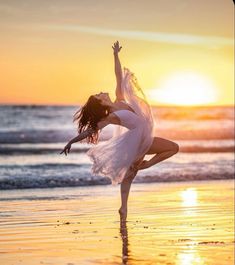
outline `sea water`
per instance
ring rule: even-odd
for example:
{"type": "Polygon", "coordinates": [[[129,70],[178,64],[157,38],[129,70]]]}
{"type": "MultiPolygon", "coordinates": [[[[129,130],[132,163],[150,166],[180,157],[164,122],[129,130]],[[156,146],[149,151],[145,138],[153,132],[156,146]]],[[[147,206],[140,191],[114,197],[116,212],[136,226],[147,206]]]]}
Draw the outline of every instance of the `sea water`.
{"type": "MultiPolygon", "coordinates": [[[[109,178],[91,174],[91,162],[86,154],[91,145],[84,143],[74,143],[68,156],[59,154],[67,142],[77,135],[77,128],[73,121],[73,115],[80,106],[53,106],[23,105],[0,105],[0,189],[44,188],[51,187],[85,186],[92,185],[106,185],[111,183],[109,178]]],[[[234,110],[232,106],[221,107],[163,107],[155,106],[153,110],[155,122],[155,136],[164,138],[174,141],[180,145],[180,151],[176,155],[147,169],[139,171],[134,182],[160,182],[190,180],[231,179],[234,174],[234,110]]],[[[100,142],[109,139],[112,135],[115,125],[109,125],[103,129],[100,135],[100,142]]],[[[150,159],[151,155],[145,158],[150,159]]]]}

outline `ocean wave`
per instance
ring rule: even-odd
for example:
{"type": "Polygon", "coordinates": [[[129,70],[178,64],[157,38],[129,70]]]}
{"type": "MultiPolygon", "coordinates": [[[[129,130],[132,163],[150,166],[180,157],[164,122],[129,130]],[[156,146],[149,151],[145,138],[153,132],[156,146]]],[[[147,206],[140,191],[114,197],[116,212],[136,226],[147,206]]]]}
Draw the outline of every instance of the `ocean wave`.
{"type": "MultiPolygon", "coordinates": [[[[234,120],[234,110],[233,106],[166,106],[168,107],[160,106],[152,106],[152,110],[155,117],[162,119],[173,120],[178,120],[182,119],[189,120],[215,120],[227,119],[234,120]]],[[[1,113],[8,116],[12,116],[20,120],[21,117],[26,116],[34,119],[38,117],[42,117],[46,119],[50,119],[53,120],[59,114],[65,114],[59,116],[68,120],[73,114],[80,106],[75,106],[43,105],[0,105],[0,117],[1,113]]]]}
{"type": "MultiPolygon", "coordinates": [[[[6,147],[8,148],[0,148],[0,154],[5,155],[33,155],[52,154],[58,154],[61,152],[62,148],[40,148],[42,149],[36,148],[26,148],[28,149],[18,148],[16,147],[12,148],[6,147]]],[[[73,153],[85,153],[90,148],[85,147],[83,148],[73,148],[73,153]]]]}
{"type": "Polygon", "coordinates": [[[179,151],[181,152],[190,153],[214,153],[229,152],[227,153],[233,152],[235,151],[235,147],[233,146],[202,146],[198,146],[194,145],[196,146],[181,146],[179,151]]]}
{"type": "Polygon", "coordinates": [[[233,106],[190,106],[181,106],[183,107],[178,106],[170,107],[172,106],[166,107],[162,107],[158,106],[160,107],[153,107],[153,112],[155,117],[165,120],[192,120],[196,121],[205,120],[233,120],[234,118],[234,110],[233,106]]]}
{"type": "MultiPolygon", "coordinates": [[[[155,129],[154,135],[156,136],[176,140],[199,140],[234,139],[234,123],[226,124],[219,124],[216,122],[212,124],[181,123],[177,122],[173,124],[169,124],[165,122],[157,122],[155,129]]],[[[59,143],[64,142],[65,144],[69,140],[73,138],[77,135],[77,131],[74,129],[63,129],[51,129],[50,130],[44,129],[18,130],[14,130],[0,131],[0,144],[4,144],[37,143],[59,143]]],[[[100,140],[106,140],[112,137],[115,125],[110,125],[104,128],[100,134],[100,140]]]]}
{"type": "MultiPolygon", "coordinates": [[[[33,143],[21,144],[23,143],[17,144],[0,144],[0,154],[5,155],[32,155],[55,154],[59,154],[63,148],[66,143],[58,143],[33,143]]],[[[213,153],[220,152],[234,152],[235,147],[233,139],[229,140],[230,139],[226,140],[181,140],[177,141],[180,147],[180,152],[195,153],[204,153],[209,152],[213,153]]],[[[72,146],[71,153],[86,153],[92,145],[85,143],[77,143],[72,146]]]]}
{"type": "MultiPolygon", "coordinates": [[[[24,106],[19,106],[0,106],[0,143],[51,143],[66,142],[77,134],[76,126],[72,121],[73,114],[77,110],[77,106],[38,106],[34,105],[24,106]]],[[[232,106],[230,107],[153,107],[153,111],[156,124],[156,128],[155,135],[161,137],[176,140],[186,139],[190,140],[201,139],[234,139],[234,110],[232,106]]],[[[101,131],[107,134],[103,135],[104,139],[110,137],[112,129],[109,125],[101,131]]]]}
{"type": "Polygon", "coordinates": [[[6,143],[4,144],[11,143],[50,143],[65,142],[69,139],[73,138],[74,136],[74,132],[66,130],[23,130],[19,131],[14,131],[0,132],[0,143],[6,143]]]}
{"type": "MultiPolygon", "coordinates": [[[[88,186],[95,185],[110,185],[111,181],[109,178],[98,175],[91,175],[91,164],[82,164],[70,163],[66,164],[46,163],[45,164],[27,165],[4,165],[0,166],[0,189],[4,190],[9,189],[43,188],[62,187],[88,186]]],[[[137,183],[186,181],[223,179],[234,179],[234,163],[232,154],[214,154],[212,159],[211,155],[207,157],[197,157],[194,155],[189,159],[187,155],[184,157],[179,158],[173,162],[167,162],[156,165],[148,169],[139,171],[134,181],[137,183]]]]}
{"type": "MultiPolygon", "coordinates": [[[[37,188],[45,188],[66,187],[86,186],[101,185],[111,185],[110,179],[101,177],[99,178],[93,176],[85,177],[87,178],[81,177],[71,177],[62,179],[52,176],[48,177],[35,181],[31,181],[28,179],[18,179],[20,178],[13,179],[5,178],[0,180],[0,190],[22,189],[37,188]]],[[[162,176],[158,174],[156,175],[147,175],[143,178],[144,177],[137,176],[134,181],[136,183],[141,183],[164,182],[172,182],[187,181],[210,180],[216,180],[233,179],[234,175],[232,172],[218,173],[211,172],[203,175],[198,174],[193,176],[191,173],[185,173],[169,174],[162,176]]]]}
{"type": "MultiPolygon", "coordinates": [[[[50,148],[36,149],[32,148],[32,149],[11,148],[3,148],[5,149],[0,149],[0,154],[5,155],[33,155],[54,154],[58,154],[60,153],[62,149],[60,148],[56,148],[52,149],[50,148]]],[[[235,147],[233,146],[214,146],[216,147],[210,146],[206,147],[200,146],[180,146],[180,152],[189,153],[214,153],[229,152],[233,152],[235,151],[235,147]]],[[[70,152],[75,153],[86,153],[89,149],[90,148],[85,148],[77,149],[75,148],[70,152]]]]}

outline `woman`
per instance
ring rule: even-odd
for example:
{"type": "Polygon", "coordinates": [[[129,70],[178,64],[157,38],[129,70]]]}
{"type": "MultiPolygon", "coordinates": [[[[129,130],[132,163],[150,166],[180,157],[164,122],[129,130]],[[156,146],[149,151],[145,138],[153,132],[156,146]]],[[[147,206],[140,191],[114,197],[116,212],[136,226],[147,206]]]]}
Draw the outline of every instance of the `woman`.
{"type": "Polygon", "coordinates": [[[122,48],[117,40],[112,47],[114,56],[116,81],[116,100],[112,102],[108,93],[101,92],[98,94],[90,96],[86,104],[74,114],[74,119],[78,124],[78,136],[70,140],[61,152],[67,154],[70,150],[73,143],[86,139],[88,143],[98,144],[89,149],[87,153],[93,163],[92,173],[102,175],[110,178],[113,185],[121,184],[121,206],[119,210],[121,221],[126,221],[127,215],[127,202],[131,184],[138,171],[145,169],[170,157],[178,152],[179,148],[177,144],[173,142],[153,135],[154,129],[154,122],[150,105],[148,103],[142,90],[138,85],[135,76],[125,67],[123,73],[118,55],[122,48]],[[99,131],[109,124],[119,125],[110,140],[100,143],[98,143],[99,131]],[[143,160],[145,154],[156,154],[149,161],[143,160]]]}

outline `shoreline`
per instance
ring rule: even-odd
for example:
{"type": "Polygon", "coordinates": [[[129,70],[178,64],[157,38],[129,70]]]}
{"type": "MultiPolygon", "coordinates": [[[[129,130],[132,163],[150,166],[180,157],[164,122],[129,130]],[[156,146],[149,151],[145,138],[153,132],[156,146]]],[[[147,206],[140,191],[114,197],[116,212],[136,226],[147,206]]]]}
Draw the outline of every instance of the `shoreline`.
{"type": "MultiPolygon", "coordinates": [[[[188,175],[184,176],[181,180],[178,176],[175,179],[174,177],[163,179],[159,179],[159,181],[155,180],[155,176],[148,175],[144,176],[144,181],[137,176],[139,175],[137,175],[131,185],[136,184],[149,184],[160,183],[158,184],[165,183],[173,183],[192,182],[223,181],[234,180],[234,175],[232,174],[228,174],[227,178],[219,176],[222,174],[218,174],[218,176],[207,178],[199,176],[198,175],[198,179],[188,179],[188,175]],[[154,178],[153,180],[150,178],[154,178]]],[[[75,182],[70,185],[63,185],[65,184],[58,186],[54,185],[50,186],[33,187],[13,188],[11,187],[7,188],[0,188],[1,193],[2,192],[7,191],[30,190],[52,189],[61,188],[61,189],[66,188],[77,188],[82,187],[87,188],[85,187],[108,186],[112,186],[111,181],[107,178],[96,179],[92,179],[92,177],[90,177],[85,183],[86,179],[82,179],[82,183],[78,183],[77,179],[75,182]],[[93,180],[97,182],[99,183],[92,183],[93,180]]],[[[119,187],[120,185],[121,184],[116,185],[119,187]]]]}

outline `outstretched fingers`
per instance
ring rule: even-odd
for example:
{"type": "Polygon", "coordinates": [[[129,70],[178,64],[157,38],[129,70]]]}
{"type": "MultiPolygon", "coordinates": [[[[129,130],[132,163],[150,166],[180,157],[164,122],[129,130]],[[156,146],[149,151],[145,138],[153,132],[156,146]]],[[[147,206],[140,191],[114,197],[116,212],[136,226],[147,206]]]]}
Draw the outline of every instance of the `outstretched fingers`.
{"type": "Polygon", "coordinates": [[[60,153],[60,154],[64,154],[63,153],[67,156],[67,155],[70,151],[70,148],[72,147],[65,147],[60,153]]]}
{"type": "Polygon", "coordinates": [[[122,48],[122,46],[119,46],[119,41],[116,41],[113,45],[112,47],[115,53],[116,52],[120,52],[120,51],[122,48]]]}
{"type": "Polygon", "coordinates": [[[63,154],[67,155],[66,150],[67,149],[63,149],[60,153],[61,154],[65,153],[63,154]]]}

